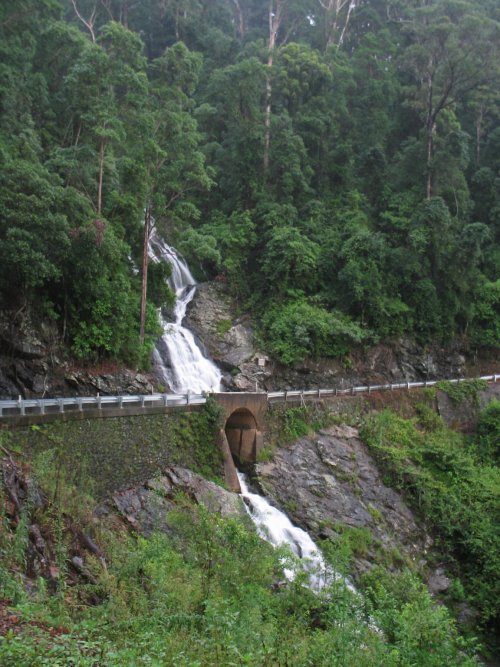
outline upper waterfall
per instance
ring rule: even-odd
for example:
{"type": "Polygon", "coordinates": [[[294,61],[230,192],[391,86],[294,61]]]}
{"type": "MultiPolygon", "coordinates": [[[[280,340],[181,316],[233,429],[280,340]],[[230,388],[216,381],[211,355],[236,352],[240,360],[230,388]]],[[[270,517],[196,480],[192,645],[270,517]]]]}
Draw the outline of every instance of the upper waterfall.
{"type": "Polygon", "coordinates": [[[196,282],[182,256],[161,238],[153,228],[150,238],[148,250],[150,260],[154,262],[168,261],[173,269],[168,282],[176,297],[173,322],[169,322],[160,311],[160,318],[163,329],[163,334],[156,344],[153,357],[157,373],[174,392],[183,393],[189,391],[196,393],[220,390],[221,372],[212,361],[205,357],[196,343],[192,332],[182,326],[187,307],[194,296],[196,289],[196,282]]]}

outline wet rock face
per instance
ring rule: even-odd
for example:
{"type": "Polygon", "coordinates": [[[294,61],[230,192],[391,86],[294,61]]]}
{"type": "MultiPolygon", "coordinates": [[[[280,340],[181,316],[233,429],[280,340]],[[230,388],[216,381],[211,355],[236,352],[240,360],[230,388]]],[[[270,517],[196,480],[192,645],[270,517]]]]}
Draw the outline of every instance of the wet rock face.
{"type": "Polygon", "coordinates": [[[161,475],[150,480],[144,484],[113,494],[113,505],[133,529],[146,535],[150,535],[155,529],[169,534],[173,531],[168,515],[176,506],[175,497],[180,491],[198,504],[203,504],[209,511],[218,513],[224,516],[234,516],[244,519],[246,515],[242,500],[238,495],[228,491],[188,469],[177,466],[171,466],[163,470],[161,475]]]}
{"type": "Polygon", "coordinates": [[[265,494],[269,496],[292,517],[295,522],[319,539],[330,538],[334,539],[345,530],[343,526],[370,531],[371,537],[365,553],[355,555],[355,574],[361,574],[380,558],[382,553],[389,554],[389,561],[396,553],[399,561],[407,559],[420,563],[432,541],[398,493],[384,485],[380,474],[365,445],[359,440],[357,430],[346,426],[334,426],[320,432],[312,438],[301,438],[289,447],[277,450],[271,462],[257,464],[256,469],[258,480],[265,494]]]}
{"type": "Polygon", "coordinates": [[[213,282],[200,284],[192,301],[189,306],[184,325],[193,331],[207,352],[226,373],[224,383],[228,388],[243,391],[255,391],[255,382],[261,380],[263,376],[255,374],[260,370],[253,360],[256,355],[253,332],[249,316],[245,315],[241,316],[237,315],[235,305],[226,290],[223,284],[213,282]]]}

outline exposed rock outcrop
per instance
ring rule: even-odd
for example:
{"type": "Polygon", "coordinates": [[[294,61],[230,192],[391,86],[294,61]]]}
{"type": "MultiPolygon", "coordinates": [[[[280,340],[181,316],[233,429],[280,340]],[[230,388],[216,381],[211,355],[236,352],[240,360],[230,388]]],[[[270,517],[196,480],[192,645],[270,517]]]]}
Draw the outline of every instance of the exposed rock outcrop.
{"type": "Polygon", "coordinates": [[[224,384],[229,389],[241,391],[254,391],[262,386],[264,380],[271,375],[257,365],[255,359],[258,355],[255,346],[252,326],[249,315],[238,316],[236,307],[223,284],[215,282],[200,284],[192,301],[189,306],[184,324],[195,333],[208,355],[212,357],[225,373],[224,384]]]}
{"type": "Polygon", "coordinates": [[[332,359],[328,358],[308,359],[290,366],[285,366],[271,359],[264,352],[258,351],[255,344],[251,319],[248,315],[241,316],[223,283],[213,282],[199,285],[186,317],[185,325],[193,330],[206,351],[226,371],[224,382],[227,388],[238,391],[306,389],[385,383],[401,381],[450,378],[466,376],[473,377],[500,371],[498,356],[493,352],[484,351],[479,357],[469,351],[465,342],[458,340],[446,347],[436,345],[423,346],[408,338],[402,338],[368,348],[353,350],[348,359],[332,359]],[[263,367],[255,363],[258,357],[267,359],[263,367]]]}
{"type": "Polygon", "coordinates": [[[481,356],[472,355],[465,345],[457,341],[446,348],[435,345],[424,347],[406,338],[402,338],[388,343],[379,344],[370,348],[353,350],[347,360],[337,359],[307,359],[288,368],[275,362],[272,366],[272,373],[266,383],[266,389],[306,389],[377,384],[404,381],[429,380],[462,377],[473,377],[500,372],[499,356],[493,351],[483,351],[481,356]]]}
{"type": "Polygon", "coordinates": [[[148,535],[157,530],[168,533],[172,533],[172,526],[169,520],[169,513],[176,508],[176,494],[183,493],[198,504],[203,504],[209,511],[218,513],[224,516],[234,516],[246,520],[246,515],[242,500],[239,496],[226,490],[212,482],[205,479],[200,475],[180,466],[171,466],[163,470],[161,475],[150,480],[144,484],[113,494],[113,502],[115,507],[131,527],[141,533],[148,535]]]}
{"type": "Polygon", "coordinates": [[[470,432],[475,430],[480,412],[494,399],[500,400],[500,381],[478,392],[476,397],[470,397],[458,402],[452,400],[445,392],[441,391],[437,392],[437,401],[439,414],[450,428],[464,432],[470,432]]]}
{"type": "Polygon", "coordinates": [[[11,314],[3,313],[0,322],[0,399],[16,398],[20,395],[25,398],[48,396],[52,397],[82,395],[109,394],[136,394],[151,393],[154,387],[152,378],[135,370],[110,365],[105,368],[76,367],[67,356],[67,352],[61,341],[56,325],[43,322],[36,327],[28,314],[15,318],[11,314]]]}

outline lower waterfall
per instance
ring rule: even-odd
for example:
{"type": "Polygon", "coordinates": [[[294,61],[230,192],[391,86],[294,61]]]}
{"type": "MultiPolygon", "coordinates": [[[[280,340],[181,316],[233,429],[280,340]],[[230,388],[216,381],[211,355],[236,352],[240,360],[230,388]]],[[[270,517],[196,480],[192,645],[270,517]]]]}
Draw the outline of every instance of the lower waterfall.
{"type": "MultiPolygon", "coordinates": [[[[274,546],[288,545],[292,551],[299,559],[303,570],[306,574],[309,588],[317,592],[330,585],[334,582],[338,583],[342,582],[352,593],[356,592],[353,586],[344,578],[334,572],[326,563],[320,551],[307,532],[292,524],[288,517],[278,509],[270,504],[264,496],[254,493],[249,490],[248,480],[245,474],[238,472],[238,477],[241,489],[241,495],[244,501],[247,512],[255,525],[259,535],[274,546]]],[[[294,579],[294,573],[285,567],[284,572],[289,580],[294,579]]]]}

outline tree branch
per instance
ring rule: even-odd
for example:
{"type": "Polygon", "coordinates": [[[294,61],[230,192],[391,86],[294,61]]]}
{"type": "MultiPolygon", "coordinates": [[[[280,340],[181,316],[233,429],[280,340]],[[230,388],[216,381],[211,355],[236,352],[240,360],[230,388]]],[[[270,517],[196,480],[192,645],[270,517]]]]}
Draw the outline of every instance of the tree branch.
{"type": "Polygon", "coordinates": [[[85,26],[89,31],[93,42],[96,43],[96,38],[94,28],[95,21],[97,10],[97,6],[95,5],[88,20],[83,19],[85,18],[80,14],[76,4],[76,0],[71,0],[74,10],[76,14],[79,19],[85,26]]]}

